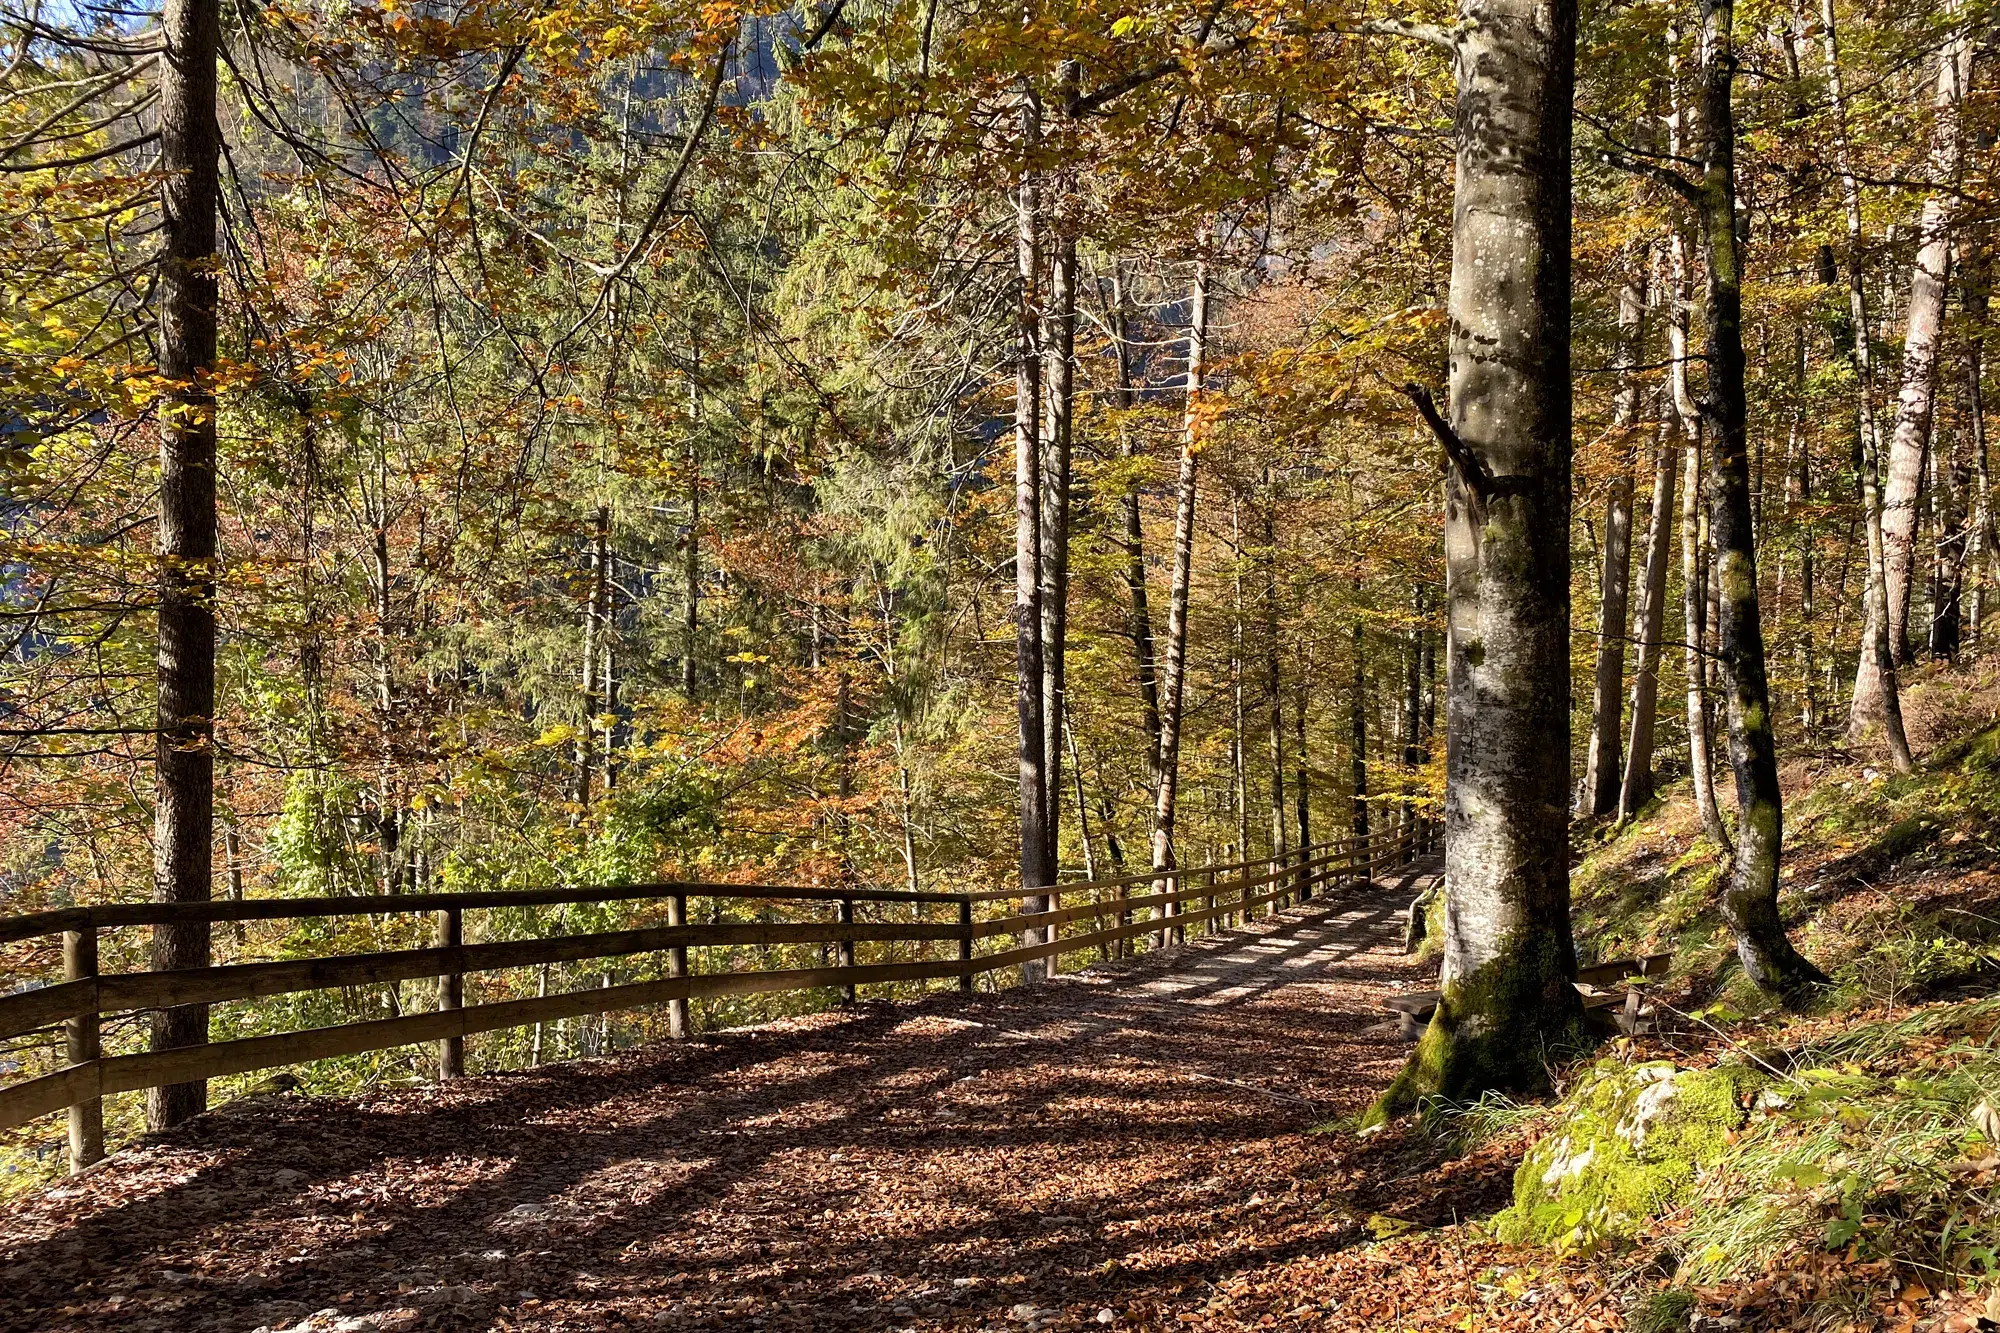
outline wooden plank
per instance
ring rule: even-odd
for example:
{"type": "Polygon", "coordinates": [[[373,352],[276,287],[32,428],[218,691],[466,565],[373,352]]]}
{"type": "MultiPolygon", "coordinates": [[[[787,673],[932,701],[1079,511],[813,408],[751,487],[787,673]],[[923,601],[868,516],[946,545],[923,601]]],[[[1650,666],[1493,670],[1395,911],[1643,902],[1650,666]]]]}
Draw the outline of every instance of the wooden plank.
{"type": "Polygon", "coordinates": [[[52,1024],[98,1012],[98,979],[89,979],[62,982],[0,996],[0,1039],[15,1037],[52,1024]]]}
{"type": "MultiPolygon", "coordinates": [[[[1255,866],[1268,866],[1269,858],[1255,859],[1213,866],[1181,867],[1174,871],[1141,871],[1118,877],[1065,883],[1055,886],[1066,893],[1095,888],[1113,888],[1163,879],[1178,873],[1190,875],[1212,871],[1219,873],[1246,869],[1255,866]]],[[[1310,850],[1316,864],[1325,864],[1341,858],[1340,853],[1352,846],[1355,841],[1352,837],[1315,845],[1310,850]]],[[[974,902],[998,901],[1033,896],[1033,891],[1011,888],[973,892],[963,896],[974,902]]],[[[1294,858],[1287,869],[1295,874],[1299,863],[1294,858]]]]}
{"type": "Polygon", "coordinates": [[[756,945],[839,942],[843,940],[916,942],[957,939],[957,925],[925,923],[754,923],[650,928],[638,930],[248,964],[170,972],[115,974],[98,980],[100,1013],[194,1003],[215,1003],[309,990],[618,956],[696,945],[756,945]]]}
{"type": "Polygon", "coordinates": [[[1622,979],[1629,976],[1647,977],[1663,975],[1670,969],[1673,953],[1659,953],[1637,958],[1616,959],[1579,968],[1578,981],[1590,984],[1602,984],[1622,979]]]}
{"type": "Polygon", "coordinates": [[[211,922],[407,913],[659,899],[680,895],[753,900],[838,901],[843,895],[874,902],[955,902],[959,895],[901,890],[847,890],[817,886],[774,886],[671,882],[642,884],[434,894],[304,898],[259,898],[188,903],[108,904],[0,921],[0,939],[23,938],[91,925],[106,928],[200,921],[211,922]],[[8,933],[19,922],[27,925],[8,933]],[[70,912],[83,914],[72,921],[70,912]]]}
{"type": "Polygon", "coordinates": [[[827,968],[716,973],[588,989],[564,993],[174,1049],[108,1057],[0,1090],[0,1128],[11,1128],[90,1097],[434,1041],[565,1018],[652,1005],[690,997],[730,995],[957,977],[962,966],[954,959],[827,968]]]}
{"type": "Polygon", "coordinates": [[[92,909],[86,906],[50,910],[0,919],[0,944],[87,928],[90,922],[92,909]]]}
{"type": "Polygon", "coordinates": [[[102,1095],[99,1082],[101,1060],[74,1065],[0,1089],[0,1128],[13,1128],[44,1115],[63,1110],[73,1104],[85,1103],[102,1095]]]}

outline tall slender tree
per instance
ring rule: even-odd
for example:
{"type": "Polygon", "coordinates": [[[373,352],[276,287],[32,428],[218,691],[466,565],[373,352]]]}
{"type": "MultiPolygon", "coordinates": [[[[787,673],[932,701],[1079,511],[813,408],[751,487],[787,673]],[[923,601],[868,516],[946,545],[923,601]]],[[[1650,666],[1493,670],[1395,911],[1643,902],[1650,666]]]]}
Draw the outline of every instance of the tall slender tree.
{"type": "MultiPolygon", "coordinates": [[[[163,241],[158,282],[160,374],[170,385],[160,404],[160,445],[157,775],[154,834],[156,896],[166,902],[200,902],[211,898],[214,785],[217,511],[216,401],[208,379],[217,355],[219,162],[217,83],[220,31],[216,0],[168,0],[162,16],[163,54],[158,65],[163,241]]],[[[158,970],[198,969],[210,962],[210,931],[205,921],[155,926],[151,963],[158,970]]],[[[151,1047],[162,1050],[204,1043],[209,1038],[207,1005],[184,1005],[158,1012],[152,1024],[151,1047]]],[[[206,1108],[206,1083],[196,1081],[152,1089],[148,1094],[147,1121],[155,1129],[173,1126],[206,1108]]]]}

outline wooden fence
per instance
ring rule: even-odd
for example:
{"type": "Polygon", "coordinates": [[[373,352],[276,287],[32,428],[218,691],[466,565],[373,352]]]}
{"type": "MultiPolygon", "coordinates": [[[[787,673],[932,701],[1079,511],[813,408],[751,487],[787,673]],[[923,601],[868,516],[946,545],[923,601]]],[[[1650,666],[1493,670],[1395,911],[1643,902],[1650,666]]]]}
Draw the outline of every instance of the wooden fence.
{"type": "Polygon", "coordinates": [[[1150,935],[1160,942],[1183,939],[1191,927],[1215,929],[1341,881],[1357,881],[1410,858],[1413,834],[1392,833],[1313,846],[1283,858],[1137,874],[1035,890],[1008,889],[958,894],[836,888],[674,883],[496,892],[103,905],[0,918],[0,944],[61,934],[64,981],[0,996],[0,1040],[64,1025],[66,1065],[0,1089],[0,1130],[68,1108],[70,1168],[77,1170],[102,1156],[102,1096],[425,1042],[438,1042],[440,1077],[461,1075],[466,1035],[665,1003],[673,1036],[687,1035],[689,999],[837,987],[852,1001],[857,985],[950,978],[969,992],[976,976],[1150,935]],[[433,947],[164,971],[99,974],[98,932],[146,925],[429,913],[434,924],[433,947]],[[106,1055],[99,1039],[104,1016],[412,979],[436,979],[437,1007],[429,1012],[167,1049],[106,1055]],[[464,915],[481,909],[633,901],[664,902],[666,926],[465,944],[464,915]],[[664,952],[667,975],[656,979],[490,1003],[463,1003],[465,973],[664,952]],[[690,967],[690,951],[719,946],[802,944],[836,945],[839,965],[800,969],[703,971],[690,967]],[[833,921],[689,924],[687,902],[694,897],[832,905],[833,921]],[[945,946],[941,958],[856,965],[854,945],[870,940],[945,946]],[[909,903],[913,916],[942,915],[945,920],[858,921],[856,903],[909,903]],[[979,919],[978,906],[1046,895],[1048,910],[979,919]],[[1019,942],[981,953],[979,943],[1002,936],[1019,942]]]}

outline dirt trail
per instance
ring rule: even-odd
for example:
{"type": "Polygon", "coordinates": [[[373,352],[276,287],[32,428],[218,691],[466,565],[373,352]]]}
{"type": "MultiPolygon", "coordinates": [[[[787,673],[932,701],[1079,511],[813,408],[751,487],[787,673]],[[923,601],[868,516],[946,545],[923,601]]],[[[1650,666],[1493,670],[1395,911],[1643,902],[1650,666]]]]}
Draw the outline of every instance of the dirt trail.
{"type": "Polygon", "coordinates": [[[1401,908],[1436,866],[1425,863],[1391,884],[1365,886],[1185,948],[1064,978],[1041,989],[874,1005],[526,1072],[340,1101],[282,1097],[237,1104],[17,1207],[0,1222],[0,1327],[23,1330],[521,1328],[921,1329],[1128,1326],[1210,1308],[1221,1283],[1297,1259],[1318,1262],[1372,1236],[1360,1219],[1387,1212],[1428,1226],[1505,1193],[1504,1166],[1435,1190],[1395,1178],[1399,1158],[1310,1127],[1366,1105],[1408,1051],[1394,1036],[1373,1032],[1380,993],[1421,976],[1401,952],[1401,908]]]}

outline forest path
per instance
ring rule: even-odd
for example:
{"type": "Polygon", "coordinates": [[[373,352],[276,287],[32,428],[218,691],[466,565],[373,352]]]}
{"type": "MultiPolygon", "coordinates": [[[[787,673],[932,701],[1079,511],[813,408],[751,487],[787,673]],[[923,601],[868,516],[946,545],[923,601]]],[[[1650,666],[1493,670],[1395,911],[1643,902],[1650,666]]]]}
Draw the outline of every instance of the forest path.
{"type": "MultiPolygon", "coordinates": [[[[1230,1275],[1351,1245],[1369,1234],[1355,1219],[1444,1208],[1349,1136],[1307,1131],[1367,1105],[1409,1049],[1376,1027],[1383,990],[1420,981],[1420,967],[1402,955],[1402,908],[1438,868],[1431,862],[1186,947],[1089,970],[1038,988],[868,1005],[589,1060],[351,1099],[265,1098],[237,1103],[13,1209],[0,1223],[0,1328],[52,1330],[761,1328],[808,1329],[1078,1328],[1153,1322],[1201,1306],[1230,1275]]],[[[1506,1185],[1502,1176],[1447,1191],[1459,1211],[1506,1185]]]]}

